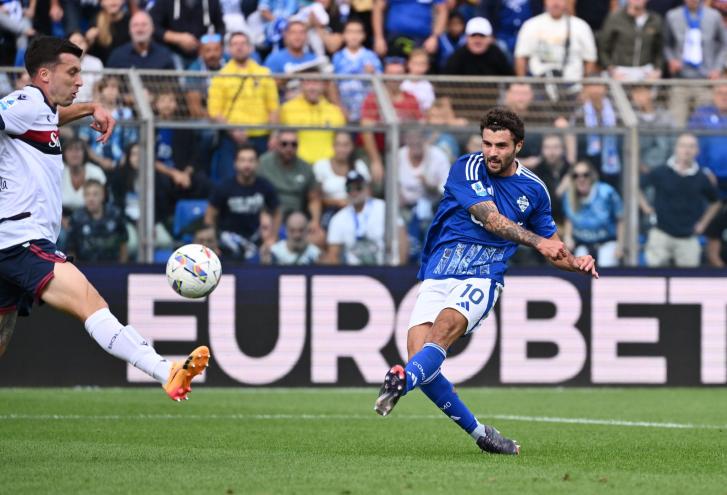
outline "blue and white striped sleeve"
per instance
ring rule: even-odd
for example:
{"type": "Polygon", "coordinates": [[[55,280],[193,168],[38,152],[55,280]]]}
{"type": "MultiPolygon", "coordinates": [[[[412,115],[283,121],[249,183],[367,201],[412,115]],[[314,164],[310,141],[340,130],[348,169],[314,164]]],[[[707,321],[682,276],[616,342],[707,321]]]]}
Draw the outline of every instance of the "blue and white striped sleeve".
{"type": "Polygon", "coordinates": [[[451,168],[445,186],[445,191],[451,194],[455,199],[463,208],[468,209],[475,204],[486,201],[493,201],[492,191],[486,171],[486,167],[481,153],[473,153],[459,158],[451,168]]]}

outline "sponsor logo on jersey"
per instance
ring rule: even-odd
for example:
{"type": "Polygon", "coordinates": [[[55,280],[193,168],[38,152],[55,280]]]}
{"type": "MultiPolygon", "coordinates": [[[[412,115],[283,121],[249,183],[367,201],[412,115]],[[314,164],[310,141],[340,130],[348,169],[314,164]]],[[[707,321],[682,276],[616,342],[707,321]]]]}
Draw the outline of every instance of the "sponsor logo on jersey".
{"type": "Polygon", "coordinates": [[[483,197],[487,195],[487,191],[483,185],[481,181],[480,181],[473,183],[471,186],[477,196],[481,196],[483,197]]]}
{"type": "Polygon", "coordinates": [[[517,203],[521,211],[522,212],[526,212],[525,211],[529,206],[530,204],[528,198],[524,195],[520,197],[519,197],[517,201],[517,203]]]}
{"type": "Polygon", "coordinates": [[[9,109],[11,107],[16,103],[16,98],[7,97],[1,100],[0,101],[0,109],[4,111],[9,109]]]}
{"type": "Polygon", "coordinates": [[[8,189],[6,180],[4,177],[0,176],[0,191],[6,190],[8,189]]]}

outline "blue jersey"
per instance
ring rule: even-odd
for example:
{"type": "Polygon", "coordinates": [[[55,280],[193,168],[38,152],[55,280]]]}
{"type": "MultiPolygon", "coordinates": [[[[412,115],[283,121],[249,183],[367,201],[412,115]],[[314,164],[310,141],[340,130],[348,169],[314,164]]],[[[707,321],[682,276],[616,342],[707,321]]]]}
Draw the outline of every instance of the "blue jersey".
{"type": "Polygon", "coordinates": [[[443,197],[431,225],[423,248],[421,266],[418,276],[419,280],[453,278],[464,279],[474,277],[490,278],[502,284],[508,260],[516,251],[517,244],[490,233],[468,210],[472,206],[483,201],[493,201],[501,214],[524,228],[548,239],[558,231],[552,218],[550,198],[545,185],[535,174],[518,163],[516,173],[508,177],[488,176],[482,153],[474,153],[460,157],[451,168],[445,187],[443,197]]]}

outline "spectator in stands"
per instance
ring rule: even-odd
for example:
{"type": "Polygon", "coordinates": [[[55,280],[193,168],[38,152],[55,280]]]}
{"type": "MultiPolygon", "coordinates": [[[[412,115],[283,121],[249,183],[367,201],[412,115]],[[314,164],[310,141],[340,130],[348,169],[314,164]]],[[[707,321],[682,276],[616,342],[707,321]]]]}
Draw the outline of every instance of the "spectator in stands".
{"type": "Polygon", "coordinates": [[[140,184],[139,172],[141,159],[140,152],[140,147],[137,142],[128,146],[125,151],[123,159],[119,166],[110,173],[109,178],[109,187],[112,202],[119,210],[123,212],[126,218],[134,224],[138,221],[140,214],[139,200],[140,184]]]}
{"type": "Polygon", "coordinates": [[[428,110],[426,117],[427,123],[433,126],[440,126],[444,128],[430,133],[427,141],[442,150],[447,156],[449,161],[453,163],[460,155],[459,139],[457,135],[457,128],[462,128],[468,125],[468,119],[457,117],[452,106],[451,101],[448,97],[439,97],[434,100],[433,106],[428,110]]]}
{"type": "Polygon", "coordinates": [[[524,22],[533,17],[542,13],[543,9],[542,0],[482,0],[479,7],[479,11],[483,17],[487,19],[492,23],[494,36],[507,47],[509,54],[511,58],[515,50],[518,33],[524,22]]]}
{"type": "Polygon", "coordinates": [[[205,225],[195,231],[192,243],[202,245],[213,251],[218,257],[221,257],[223,253],[219,245],[216,228],[205,225]]]}
{"type": "Polygon", "coordinates": [[[285,228],[286,236],[285,240],[280,240],[271,247],[270,251],[269,262],[274,265],[287,265],[296,266],[316,264],[321,256],[321,249],[308,241],[308,219],[302,212],[292,212],[287,219],[285,228]]]}
{"type": "Polygon", "coordinates": [[[579,18],[568,14],[567,9],[567,0],[545,0],[545,12],[526,21],[519,31],[515,51],[515,71],[518,76],[528,75],[562,77],[578,80],[594,73],[596,68],[597,52],[593,32],[586,22],[579,18]]]}
{"type": "Polygon", "coordinates": [[[290,73],[297,72],[300,66],[315,61],[317,58],[314,53],[307,51],[307,28],[304,22],[294,18],[287,23],[284,35],[284,48],[273,52],[267,57],[264,64],[272,73],[277,74],[290,73]]]}
{"type": "MultiPolygon", "coordinates": [[[[240,77],[214,77],[211,82],[208,97],[208,110],[211,118],[224,123],[244,125],[267,124],[277,123],[279,103],[277,87],[274,80],[269,77],[270,70],[260,66],[250,58],[252,47],[248,35],[244,33],[233,33],[229,36],[228,47],[231,59],[220,71],[220,75],[236,75],[240,77]]],[[[248,141],[262,154],[267,148],[269,131],[262,129],[251,129],[249,130],[234,130],[224,133],[220,145],[223,149],[222,154],[229,157],[233,156],[236,146],[248,141]]]]}
{"type": "Polygon", "coordinates": [[[322,57],[336,52],[342,47],[343,43],[342,35],[343,29],[343,22],[339,6],[335,0],[314,0],[313,3],[303,7],[295,17],[302,20],[308,27],[308,45],[313,53],[318,57],[322,57]]]}
{"type": "Polygon", "coordinates": [[[126,7],[126,0],[100,0],[100,9],[93,24],[86,32],[86,37],[90,46],[89,50],[89,54],[96,56],[105,64],[111,52],[116,48],[130,41],[129,25],[131,16],[126,7]]]}
{"type": "Polygon", "coordinates": [[[154,27],[151,17],[147,12],[140,10],[132,16],[129,25],[131,41],[116,48],[111,52],[107,62],[107,67],[114,68],[161,69],[173,70],[175,66],[171,51],[165,46],[155,42],[152,38],[154,27]]]}
{"type": "Polygon", "coordinates": [[[75,44],[84,51],[81,61],[81,74],[83,85],[79,89],[74,102],[90,102],[93,98],[93,87],[102,77],[101,71],[103,70],[104,66],[100,59],[87,53],[88,49],[88,44],[86,39],[80,31],[75,31],[69,35],[69,41],[75,44]]]}
{"type": "Polygon", "coordinates": [[[84,200],[85,206],[76,210],[71,217],[70,226],[67,243],[67,251],[79,261],[111,261],[124,262],[128,260],[127,244],[128,237],[123,216],[112,204],[105,204],[105,190],[103,185],[98,181],[91,179],[84,184],[84,200]]]}
{"type": "MultiPolygon", "coordinates": [[[[727,130],[727,81],[722,80],[713,87],[713,104],[697,108],[689,120],[689,127],[696,130],[723,131],[727,130]]],[[[699,163],[710,170],[716,176],[721,197],[727,200],[727,148],[724,133],[720,135],[705,135],[700,137],[700,148],[699,163]]]]}
{"type": "MultiPolygon", "coordinates": [[[[385,81],[386,88],[398,117],[401,122],[421,121],[423,116],[419,108],[419,103],[414,96],[401,90],[399,80],[394,79],[385,81]]],[[[384,167],[382,157],[385,143],[383,133],[362,132],[362,139],[364,148],[368,156],[370,169],[373,183],[378,185],[384,180],[384,167]]],[[[361,125],[366,126],[371,126],[381,123],[378,104],[375,93],[371,92],[363,102],[361,114],[361,125]]],[[[389,75],[403,75],[405,71],[404,59],[397,57],[390,57],[385,60],[384,74],[389,75]]]]}
{"type": "Polygon", "coordinates": [[[654,102],[656,88],[642,85],[631,87],[631,95],[632,105],[639,121],[639,130],[661,130],[664,134],[657,134],[649,132],[640,133],[639,140],[642,174],[657,166],[663,165],[671,155],[673,148],[673,140],[668,131],[674,127],[673,119],[666,109],[654,102]]]}
{"type": "Polygon", "coordinates": [[[274,149],[264,154],[260,159],[259,175],[272,183],[279,195],[283,218],[295,211],[301,211],[307,213],[311,219],[310,229],[312,238],[316,244],[320,243],[320,238],[323,234],[320,225],[321,214],[322,210],[320,192],[313,173],[311,165],[301,159],[297,156],[298,138],[296,131],[280,130],[276,136],[274,149]]]}
{"type": "Polygon", "coordinates": [[[321,159],[333,157],[334,128],[346,125],[346,121],[341,109],[327,100],[323,94],[327,83],[319,79],[302,79],[301,84],[301,93],[297,96],[283,104],[281,108],[280,121],[282,125],[297,126],[315,126],[332,128],[332,130],[301,130],[298,134],[298,156],[305,161],[312,164],[321,159]]]}
{"type": "Polygon", "coordinates": [[[94,179],[104,186],[106,183],[106,176],[101,168],[87,161],[87,156],[85,143],[81,139],[74,138],[63,143],[63,158],[64,166],[61,190],[62,194],[62,203],[64,211],[72,211],[84,205],[84,186],[87,180],[94,179]]]}
{"type": "Polygon", "coordinates": [[[706,4],[718,11],[721,15],[726,28],[727,28],[727,0],[707,0],[706,4]]]}
{"type": "Polygon", "coordinates": [[[465,31],[467,38],[464,46],[459,47],[449,59],[444,69],[444,73],[460,75],[507,76],[514,75],[513,68],[505,55],[494,41],[492,34],[492,27],[487,19],[480,17],[470,19],[467,23],[465,31]]]}
{"type": "Polygon", "coordinates": [[[471,134],[467,140],[465,147],[465,153],[470,153],[468,154],[480,152],[482,147],[482,136],[478,134],[471,134]]]}
{"type": "Polygon", "coordinates": [[[416,0],[397,0],[388,2],[384,0],[374,0],[372,15],[372,23],[374,38],[374,49],[379,56],[391,55],[405,56],[415,47],[422,47],[432,56],[437,53],[439,36],[445,31],[448,16],[447,4],[442,0],[432,0],[428,2],[423,2],[416,0]]]}
{"type": "Polygon", "coordinates": [[[465,30],[465,20],[462,14],[455,11],[451,11],[448,18],[446,30],[439,38],[438,42],[439,48],[437,56],[437,68],[442,71],[452,54],[459,48],[464,45],[466,41],[465,30]]]}
{"type": "MultiPolygon", "coordinates": [[[[511,83],[504,96],[503,105],[515,112],[530,125],[549,127],[566,128],[571,124],[562,116],[554,117],[553,109],[547,102],[536,100],[532,86],[527,83],[511,83]]],[[[542,147],[542,136],[534,133],[529,133],[518,155],[519,161],[528,168],[534,168],[538,162],[542,147]]]]}
{"type": "Polygon", "coordinates": [[[705,233],[707,240],[707,244],[705,250],[706,258],[709,265],[718,268],[723,268],[727,267],[727,204],[725,204],[708,227],[705,233]]]}
{"type": "MultiPolygon", "coordinates": [[[[665,25],[664,50],[671,76],[684,79],[718,79],[724,69],[727,58],[727,32],[722,22],[721,15],[716,10],[702,4],[702,0],[685,0],[684,6],[676,7],[667,13],[665,25]]],[[[710,99],[706,88],[691,86],[674,86],[671,94],[670,109],[678,126],[683,125],[687,120],[691,103],[695,100],[701,103],[710,99]]]]}
{"type": "MultiPolygon", "coordinates": [[[[155,188],[157,210],[163,219],[172,214],[176,203],[181,199],[200,199],[209,197],[211,185],[205,169],[207,158],[200,155],[193,129],[179,129],[156,126],[155,158],[155,169],[156,173],[155,188]]],[[[154,100],[154,106],[158,121],[164,122],[173,121],[178,108],[177,93],[173,88],[167,88],[159,91],[154,100]]]]}
{"type": "Polygon", "coordinates": [[[412,250],[407,258],[418,258],[426,233],[433,218],[435,208],[441,198],[450,168],[450,162],[447,156],[441,149],[426,142],[425,137],[420,130],[410,130],[405,133],[404,140],[405,145],[398,150],[398,184],[400,203],[400,211],[406,222],[410,246],[412,250]]]}
{"type": "Polygon", "coordinates": [[[200,38],[205,34],[215,33],[224,34],[224,23],[219,0],[155,0],[149,12],[154,22],[154,35],[157,41],[165,43],[179,56],[181,62],[179,68],[185,68],[194,61],[198,51],[200,38]]]}
{"type": "Polygon", "coordinates": [[[565,217],[564,234],[564,241],[575,256],[590,254],[599,260],[599,267],[616,267],[623,254],[623,238],[624,234],[622,201],[616,190],[607,183],[598,181],[598,172],[593,165],[586,161],[580,161],[572,168],[571,183],[563,200],[563,209],[565,217]]]}
{"type": "MultiPolygon", "coordinates": [[[[343,36],[344,47],[333,55],[332,62],[335,74],[341,75],[345,74],[358,75],[380,73],[382,69],[381,61],[375,53],[363,46],[365,39],[365,27],[359,19],[349,19],[344,27],[343,36]]],[[[347,116],[348,121],[354,123],[359,121],[362,104],[370,89],[370,85],[363,80],[338,80],[338,90],[341,103],[347,116]]]]}
{"type": "Polygon", "coordinates": [[[598,36],[599,40],[599,61],[601,66],[607,69],[611,77],[620,80],[635,81],[660,78],[663,61],[663,28],[662,19],[656,14],[646,10],[646,0],[628,0],[626,7],[610,14],[598,36]]]}
{"type": "MultiPolygon", "coordinates": [[[[619,189],[620,185],[621,159],[621,149],[619,137],[613,134],[581,134],[577,138],[569,137],[577,140],[577,156],[586,159],[596,167],[602,180],[619,189]]],[[[613,104],[608,96],[608,88],[602,84],[588,84],[583,87],[582,93],[583,105],[577,110],[572,119],[572,126],[592,128],[598,127],[613,128],[618,127],[618,116],[613,104]]]]}
{"type": "Polygon", "coordinates": [[[79,129],[79,137],[87,143],[88,147],[89,158],[95,163],[101,166],[107,173],[113,170],[119,163],[127,146],[138,141],[138,131],[136,127],[122,124],[124,120],[130,120],[134,117],[132,109],[120,104],[121,98],[120,83],[118,77],[107,75],[98,82],[95,88],[96,95],[94,100],[101,104],[117,122],[116,126],[106,144],[96,140],[97,134],[93,129],[84,126],[79,129]]]}
{"type": "Polygon", "coordinates": [[[571,183],[571,179],[569,175],[571,166],[566,157],[565,144],[561,135],[545,135],[542,140],[541,154],[539,158],[538,164],[534,167],[533,171],[545,184],[551,199],[551,208],[553,218],[558,225],[562,225],[564,218],[562,203],[563,198],[571,183]]]}
{"type": "Polygon", "coordinates": [[[685,0],[647,0],[647,9],[654,12],[658,14],[664,19],[667,15],[668,11],[683,4],[685,0]]]}
{"type": "Polygon", "coordinates": [[[7,1],[0,2],[0,42],[5,46],[3,50],[8,52],[8,57],[0,56],[0,65],[14,65],[16,53],[20,53],[24,52],[28,45],[29,38],[36,34],[32,19],[34,15],[35,4],[34,2],[32,8],[24,8],[20,1],[7,1]],[[4,37],[6,41],[2,43],[4,37]]]}
{"type": "MultiPolygon", "coordinates": [[[[435,93],[431,82],[425,79],[406,79],[401,84],[401,90],[413,95],[418,101],[420,110],[424,114],[430,109],[434,102],[435,98],[435,93]]],[[[420,48],[415,48],[410,52],[407,63],[407,70],[410,75],[418,77],[425,76],[429,70],[429,56],[425,50],[420,48]]]]}
{"type": "MultiPolygon", "coordinates": [[[[385,202],[380,199],[371,197],[368,184],[364,178],[355,171],[350,171],[346,178],[346,188],[349,199],[349,204],[334,215],[329,225],[325,258],[325,262],[331,264],[360,265],[380,265],[384,264],[385,246],[384,238],[385,232],[385,202]]],[[[406,233],[401,222],[398,227],[400,240],[399,253],[401,262],[405,262],[408,257],[408,243],[406,233]]]]}
{"type": "Polygon", "coordinates": [[[63,26],[66,33],[82,32],[87,28],[89,23],[94,19],[100,7],[98,0],[66,0],[58,3],[62,13],[63,26]]]}
{"type": "Polygon", "coordinates": [[[249,260],[255,256],[262,243],[260,235],[260,215],[264,210],[273,216],[273,231],[276,235],[281,223],[281,213],[279,197],[273,185],[266,179],[257,175],[258,163],[257,153],[251,145],[243,145],[238,149],[235,160],[235,179],[214,187],[204,219],[205,225],[216,227],[220,233],[221,246],[224,253],[234,259],[249,260]]]}
{"type": "Polygon", "coordinates": [[[652,170],[642,180],[642,187],[654,187],[654,205],[650,205],[642,194],[640,203],[643,212],[650,216],[656,215],[656,222],[649,232],[645,253],[647,264],[652,267],[667,266],[672,263],[681,267],[697,267],[700,263],[702,249],[698,237],[702,235],[720,208],[718,193],[711,181],[696,161],[698,150],[698,141],[694,135],[686,133],[678,137],[673,156],[663,165],[652,170]]]}
{"type": "Polygon", "coordinates": [[[427,227],[433,217],[434,206],[439,200],[443,192],[445,183],[449,174],[450,162],[446,154],[437,147],[426,143],[424,135],[418,130],[410,130],[405,133],[404,140],[405,145],[398,150],[398,181],[401,206],[406,214],[407,219],[416,216],[418,221],[427,227]]]}
{"type": "MultiPolygon", "coordinates": [[[[206,34],[201,37],[200,41],[199,56],[188,68],[189,71],[209,72],[214,71],[218,71],[227,63],[227,59],[224,53],[222,43],[222,36],[219,34],[206,34]]],[[[207,111],[207,88],[211,85],[212,77],[191,77],[184,80],[185,90],[185,98],[189,115],[193,118],[200,119],[205,119],[210,117],[207,111]]]]}
{"type": "Polygon", "coordinates": [[[299,5],[298,0],[260,0],[257,9],[263,21],[263,28],[265,45],[272,48],[274,52],[277,48],[282,36],[281,29],[284,29],[286,22],[298,11],[299,5]]]}
{"type": "Polygon", "coordinates": [[[569,8],[569,12],[586,22],[589,26],[591,30],[595,33],[601,30],[604,22],[610,13],[616,10],[624,0],[591,1],[593,0],[568,0],[569,8]]]}
{"type": "Polygon", "coordinates": [[[349,171],[354,170],[370,182],[370,175],[366,164],[361,160],[355,157],[353,140],[350,134],[344,131],[337,131],[334,138],[334,155],[329,159],[323,159],[316,162],[313,167],[313,172],[321,190],[323,211],[321,222],[323,229],[327,228],[330,219],[336,212],[348,204],[348,200],[345,185],[345,179],[349,171]]]}

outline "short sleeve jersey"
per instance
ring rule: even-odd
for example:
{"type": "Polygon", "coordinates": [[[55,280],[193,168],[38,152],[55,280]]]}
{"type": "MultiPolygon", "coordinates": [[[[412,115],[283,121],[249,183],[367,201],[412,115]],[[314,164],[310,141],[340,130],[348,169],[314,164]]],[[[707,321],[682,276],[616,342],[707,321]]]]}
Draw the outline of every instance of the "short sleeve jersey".
{"type": "Polygon", "coordinates": [[[49,103],[40,89],[33,86],[27,86],[21,90],[15,91],[0,100],[0,219],[11,217],[25,213],[31,214],[21,220],[0,222],[0,250],[33,239],[46,239],[55,243],[59,235],[62,209],[61,184],[63,166],[58,128],[58,116],[56,108],[49,103]]]}
{"type": "Polygon", "coordinates": [[[260,223],[260,214],[264,209],[271,212],[277,209],[279,205],[278,196],[272,184],[265,179],[257,177],[252,184],[242,185],[236,180],[228,181],[220,185],[214,190],[209,203],[219,211],[219,227],[221,231],[229,231],[237,233],[246,238],[250,239],[258,232],[260,223]]]}
{"type": "Polygon", "coordinates": [[[488,175],[482,152],[461,156],[451,168],[444,190],[444,195],[430,227],[422,253],[421,267],[418,276],[419,280],[452,278],[463,279],[474,277],[490,278],[502,284],[508,260],[516,251],[517,244],[489,232],[467,209],[480,202],[493,201],[501,214],[526,229],[548,239],[558,231],[552,218],[550,198],[543,182],[533,173],[518,163],[515,174],[507,177],[492,176],[488,175]]]}

